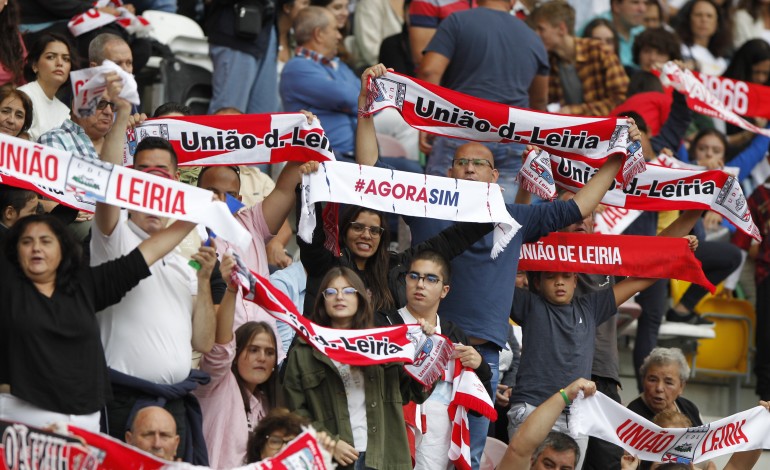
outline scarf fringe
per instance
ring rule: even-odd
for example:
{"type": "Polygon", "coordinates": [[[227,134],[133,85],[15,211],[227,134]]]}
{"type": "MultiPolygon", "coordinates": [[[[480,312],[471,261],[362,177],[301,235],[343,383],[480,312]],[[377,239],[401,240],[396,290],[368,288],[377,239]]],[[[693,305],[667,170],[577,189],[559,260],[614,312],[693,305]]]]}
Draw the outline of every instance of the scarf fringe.
{"type": "Polygon", "coordinates": [[[512,229],[507,232],[500,227],[499,223],[495,229],[495,231],[499,229],[501,233],[498,235],[496,237],[495,243],[492,249],[491,256],[492,259],[496,259],[505,249],[514,237],[518,230],[514,230],[512,229]]]}
{"type": "Polygon", "coordinates": [[[457,393],[449,407],[450,414],[453,414],[454,409],[458,406],[462,406],[467,409],[472,410],[478,413],[492,421],[496,421],[498,416],[497,411],[483,400],[472,395],[461,393],[457,393]]]}
{"type": "Polygon", "coordinates": [[[449,361],[454,350],[453,344],[449,341],[442,342],[442,344],[438,352],[438,356],[431,366],[427,369],[426,369],[422,379],[419,378],[410,372],[410,367],[404,368],[411,377],[423,385],[425,391],[430,390],[437,381],[443,377],[446,366],[449,361]]]}

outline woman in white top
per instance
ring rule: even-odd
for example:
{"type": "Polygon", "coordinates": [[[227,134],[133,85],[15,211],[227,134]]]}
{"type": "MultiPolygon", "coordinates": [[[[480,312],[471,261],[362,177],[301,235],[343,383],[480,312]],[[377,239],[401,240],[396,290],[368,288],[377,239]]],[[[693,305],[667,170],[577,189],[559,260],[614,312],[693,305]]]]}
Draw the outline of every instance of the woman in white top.
{"type": "Polygon", "coordinates": [[[770,44],[770,3],[763,0],[741,0],[738,5],[739,9],[735,12],[733,34],[733,44],[736,49],[740,47],[747,41],[753,39],[763,39],[770,44]]]}
{"type": "Polygon", "coordinates": [[[52,129],[57,128],[70,116],[70,109],[55,96],[60,87],[68,82],[73,56],[72,48],[66,38],[57,34],[50,33],[41,36],[29,51],[25,69],[25,74],[29,83],[19,88],[32,100],[34,113],[32,125],[29,130],[31,140],[35,141],[44,133],[52,129]]]}
{"type": "Polygon", "coordinates": [[[694,63],[696,70],[707,75],[719,76],[723,73],[728,64],[727,56],[729,52],[731,37],[730,25],[719,12],[718,6],[711,0],[691,0],[679,12],[679,26],[677,30],[682,40],[682,55],[685,61],[694,63]]]}

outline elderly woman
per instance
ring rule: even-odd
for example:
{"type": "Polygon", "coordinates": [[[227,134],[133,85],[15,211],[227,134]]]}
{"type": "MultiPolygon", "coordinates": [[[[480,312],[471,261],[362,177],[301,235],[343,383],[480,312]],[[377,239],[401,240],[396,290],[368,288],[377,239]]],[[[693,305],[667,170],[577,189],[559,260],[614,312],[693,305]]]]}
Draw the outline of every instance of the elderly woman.
{"type": "Polygon", "coordinates": [[[25,93],[17,89],[12,85],[8,84],[0,87],[0,133],[18,138],[32,126],[33,112],[32,101],[25,93]]]}
{"type": "Polygon", "coordinates": [[[0,311],[0,419],[20,422],[42,428],[53,422],[66,422],[93,431],[99,431],[99,413],[110,393],[106,364],[95,313],[117,302],[142,279],[150,275],[148,267],[178,245],[195,224],[179,221],[145,240],[131,253],[95,267],[82,265],[79,244],[60,221],[51,215],[32,215],[18,220],[9,231],[0,260],[0,295],[5,305],[0,311]]]}

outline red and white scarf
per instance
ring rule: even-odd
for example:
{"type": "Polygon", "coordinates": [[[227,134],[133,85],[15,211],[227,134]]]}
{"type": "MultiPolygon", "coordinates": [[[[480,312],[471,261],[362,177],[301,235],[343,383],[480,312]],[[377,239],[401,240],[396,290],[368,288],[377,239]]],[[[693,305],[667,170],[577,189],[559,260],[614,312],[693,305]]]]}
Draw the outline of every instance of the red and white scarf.
{"type": "Polygon", "coordinates": [[[224,203],[212,200],[212,192],[168,179],[86,157],[72,156],[70,152],[47,147],[24,140],[0,134],[0,177],[3,183],[16,185],[48,194],[56,194],[58,202],[74,201],[73,207],[81,207],[85,200],[98,201],[115,206],[163,217],[194,222],[209,227],[221,237],[240,246],[247,246],[252,237],[232,216],[224,203]]]}
{"type": "Polygon", "coordinates": [[[137,83],[133,75],[125,71],[111,61],[105,60],[102,65],[74,71],[70,75],[74,94],[73,111],[77,117],[87,117],[95,113],[98,104],[106,87],[106,74],[113,72],[118,74],[122,82],[122,88],[119,97],[124,99],[135,105],[140,105],[140,100],[137,83]]]}
{"type": "Polygon", "coordinates": [[[759,406],[719,420],[696,427],[686,428],[662,428],[636,414],[598,391],[595,395],[585,398],[579,396],[573,403],[570,409],[570,431],[574,436],[581,435],[593,436],[617,445],[644,461],[698,463],[723,455],[748,450],[770,448],[770,415],[766,409],[759,406]]]}
{"type": "Polygon", "coordinates": [[[179,166],[247,165],[293,161],[318,161],[335,160],[329,141],[317,119],[311,124],[307,124],[307,119],[302,113],[277,113],[271,114],[224,115],[167,117],[147,120],[140,126],[128,131],[127,141],[124,150],[124,165],[132,165],[136,147],[145,137],[154,136],[161,137],[169,141],[177,153],[179,166]]]}
{"type": "MultiPolygon", "coordinates": [[[[603,197],[602,204],[629,209],[657,211],[694,209],[713,210],[726,218],[743,232],[758,240],[762,240],[760,234],[752,219],[742,190],[736,177],[719,170],[694,170],[679,168],[671,168],[649,163],[646,171],[633,177],[627,185],[622,185],[617,176],[612,188],[603,197]]],[[[599,169],[589,163],[550,155],[551,169],[555,183],[565,189],[576,193],[599,169]]],[[[523,187],[543,197],[553,197],[555,193],[555,184],[528,181],[522,183],[523,187]],[[549,188],[543,193],[543,187],[549,188]]],[[[529,166],[535,159],[539,162],[547,152],[543,150],[534,150],[525,157],[524,167],[529,166]]]]}
{"type": "Polygon", "coordinates": [[[692,72],[694,76],[700,80],[711,93],[717,97],[723,106],[738,115],[752,117],[770,118],[770,103],[767,98],[770,94],[770,87],[763,85],[733,79],[725,77],[721,77],[692,72]]]}
{"type": "Polygon", "coordinates": [[[244,299],[254,302],[278,320],[290,325],[306,342],[331,359],[346,364],[360,366],[398,362],[406,363],[405,370],[416,380],[428,388],[442,376],[453,350],[453,344],[446,338],[437,334],[426,336],[419,325],[415,324],[375,328],[345,330],[320,326],[312,322],[299,313],[291,300],[265,278],[249,270],[236,254],[233,254],[239,268],[232,273],[241,288],[244,299]]]}
{"type": "Polygon", "coordinates": [[[473,97],[393,72],[388,72],[381,77],[369,80],[366,113],[371,114],[388,107],[396,108],[409,125],[418,129],[438,135],[482,142],[529,143],[548,149],[556,155],[580,156],[585,159],[602,161],[612,154],[628,155],[622,173],[626,182],[637,173],[644,171],[645,165],[640,147],[628,139],[628,121],[624,118],[601,118],[552,114],[513,107],[473,97]]]}
{"type": "Polygon", "coordinates": [[[531,271],[574,272],[667,279],[676,279],[688,281],[705,287],[713,293],[715,288],[704,275],[700,262],[689,248],[687,240],[683,238],[622,235],[610,235],[554,232],[534,243],[523,244],[520,250],[519,270],[531,271]]]}
{"type": "Polygon", "coordinates": [[[297,234],[304,240],[310,242],[316,221],[315,202],[328,201],[362,206],[391,213],[456,221],[486,223],[496,223],[492,256],[496,257],[508,244],[520,227],[506,209],[499,185],[412,173],[335,161],[322,163],[317,172],[303,176],[302,211],[297,234]]]}
{"type": "Polygon", "coordinates": [[[121,0],[98,0],[93,3],[93,7],[85,12],[74,17],[68,22],[68,27],[71,34],[75,37],[77,37],[111,23],[116,22],[130,33],[142,37],[150,35],[152,29],[150,24],[145,18],[135,15],[125,8],[121,0]],[[99,11],[98,8],[102,8],[108,6],[113,6],[120,12],[120,16],[116,16],[111,14],[99,11]]]}
{"type": "Polygon", "coordinates": [[[476,411],[493,422],[497,420],[497,413],[490,397],[479,378],[472,369],[463,367],[460,359],[455,359],[452,392],[452,397],[448,409],[449,418],[452,422],[451,433],[451,440],[448,455],[456,467],[462,470],[471,470],[469,425],[467,416],[468,410],[476,411]]]}

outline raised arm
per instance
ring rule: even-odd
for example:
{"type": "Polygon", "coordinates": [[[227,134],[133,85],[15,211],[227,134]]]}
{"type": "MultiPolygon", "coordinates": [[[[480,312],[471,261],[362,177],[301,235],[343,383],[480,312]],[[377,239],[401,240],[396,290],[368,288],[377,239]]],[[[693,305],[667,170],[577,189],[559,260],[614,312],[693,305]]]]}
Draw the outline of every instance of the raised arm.
{"type": "MultiPolygon", "coordinates": [[[[618,307],[638,292],[647,288],[659,279],[649,278],[629,277],[613,286],[616,304],[618,307]]],[[[680,216],[658,235],[662,237],[684,237],[689,234],[695,224],[702,214],[702,210],[689,210],[683,212],[680,216]]]]}
{"type": "Polygon", "coordinates": [[[154,234],[142,242],[138,247],[149,267],[172,250],[186,237],[189,232],[195,228],[196,223],[183,221],[178,220],[166,228],[154,234]]]}
{"type": "MultiPolygon", "coordinates": [[[[375,165],[379,156],[374,120],[372,116],[363,117],[359,114],[356,132],[356,141],[355,154],[356,162],[362,165],[371,166],[375,165]]],[[[361,76],[361,87],[358,102],[359,109],[363,109],[366,105],[368,90],[367,84],[370,77],[375,78],[384,75],[388,69],[382,64],[378,64],[366,69],[361,76]]]]}
{"type": "Polygon", "coordinates": [[[231,255],[225,254],[222,258],[220,266],[220,271],[223,278],[227,284],[227,289],[218,309],[216,316],[215,343],[224,345],[229,343],[233,337],[234,316],[237,291],[237,285],[233,283],[232,277],[232,273],[235,267],[235,261],[231,255]]]}
{"type": "MultiPolygon", "coordinates": [[[[561,392],[557,392],[535,409],[533,413],[527,418],[512,438],[501,462],[497,468],[501,470],[526,470],[530,468],[532,455],[551,430],[554,424],[567,405],[561,392]]],[[[577,398],[579,391],[583,390],[585,396],[593,395],[596,391],[595,383],[582,378],[575,381],[564,389],[570,402],[577,398]]]]}
{"type": "Polygon", "coordinates": [[[192,335],[191,346],[197,351],[205,354],[209,352],[213,346],[215,340],[216,320],[216,315],[211,292],[211,277],[216,261],[216,250],[209,246],[201,246],[198,251],[191,258],[200,264],[200,268],[197,272],[197,290],[194,300],[192,319],[192,335]]]}

